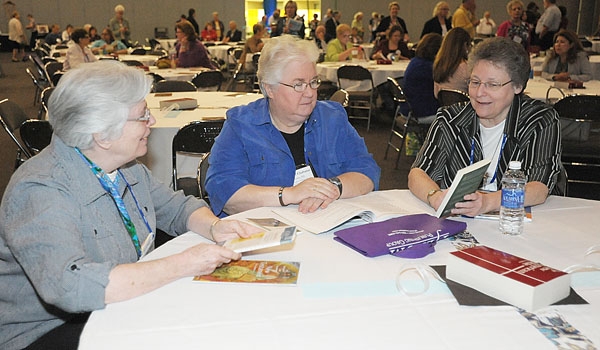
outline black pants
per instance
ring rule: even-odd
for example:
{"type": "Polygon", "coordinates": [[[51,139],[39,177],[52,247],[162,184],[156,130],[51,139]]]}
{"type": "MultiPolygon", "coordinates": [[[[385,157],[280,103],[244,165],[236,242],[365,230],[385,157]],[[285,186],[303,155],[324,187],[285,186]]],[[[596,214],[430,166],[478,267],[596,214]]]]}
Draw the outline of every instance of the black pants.
{"type": "Polygon", "coordinates": [[[87,321],[91,313],[84,313],[76,316],[67,322],[45,334],[23,350],[75,350],[78,348],[80,336],[87,321]]]}

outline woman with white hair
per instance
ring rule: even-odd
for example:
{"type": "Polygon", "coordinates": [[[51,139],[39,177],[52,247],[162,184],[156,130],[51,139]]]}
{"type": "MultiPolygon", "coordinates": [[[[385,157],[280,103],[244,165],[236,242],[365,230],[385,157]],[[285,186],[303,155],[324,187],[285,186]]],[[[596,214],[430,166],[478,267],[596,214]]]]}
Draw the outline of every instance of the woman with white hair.
{"type": "Polygon", "coordinates": [[[119,4],[114,8],[115,16],[109,22],[108,26],[112,31],[116,40],[122,41],[125,45],[130,46],[131,44],[130,40],[131,38],[130,26],[128,20],[124,16],[125,7],[119,4]]]}
{"type": "Polygon", "coordinates": [[[316,62],[320,54],[313,42],[288,35],[284,35],[267,40],[259,59],[257,75],[264,98],[244,106],[234,107],[228,111],[224,126],[211,151],[206,185],[214,214],[223,216],[258,207],[298,204],[298,210],[303,213],[313,212],[328,205],[339,198],[351,198],[377,189],[381,171],[368,151],[363,140],[349,122],[346,112],[339,103],[328,101],[317,101],[317,89],[321,82],[316,72],[316,62]]]}
{"type": "Polygon", "coordinates": [[[156,228],[175,236],[190,230],[217,242],[236,237],[247,237],[258,229],[234,220],[221,221],[214,216],[204,201],[176,192],[154,178],[148,169],[135,160],[146,153],[150,127],[156,122],[146,105],[145,99],[153,81],[141,71],[118,62],[105,60],[80,66],[65,73],[49,100],[49,119],[54,131],[50,145],[17,169],[6,189],[0,209],[0,330],[0,349],[76,349],[80,333],[90,311],[101,309],[109,304],[137,297],[183,277],[207,274],[222,264],[241,258],[239,254],[215,244],[200,244],[174,255],[156,260],[140,262],[140,258],[153,249],[156,228]]]}
{"type": "Polygon", "coordinates": [[[433,17],[425,23],[421,34],[421,38],[427,34],[432,33],[436,33],[445,36],[448,31],[452,28],[452,24],[451,17],[449,14],[450,8],[448,3],[444,1],[439,1],[435,6],[433,10],[433,17]]]}

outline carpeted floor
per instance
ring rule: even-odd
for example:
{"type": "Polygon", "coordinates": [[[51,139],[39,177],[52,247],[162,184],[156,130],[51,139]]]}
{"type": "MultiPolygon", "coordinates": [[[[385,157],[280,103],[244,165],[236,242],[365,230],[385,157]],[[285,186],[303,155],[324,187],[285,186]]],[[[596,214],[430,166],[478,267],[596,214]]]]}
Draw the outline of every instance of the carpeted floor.
{"type": "MultiPolygon", "coordinates": [[[[387,160],[383,159],[389,134],[389,129],[391,125],[391,117],[377,110],[372,118],[371,128],[369,132],[366,131],[366,121],[353,119],[352,124],[356,127],[360,135],[364,137],[368,148],[381,168],[381,174],[380,189],[388,189],[407,188],[407,174],[413,159],[403,155],[400,160],[399,170],[394,168],[397,153],[391,150],[387,160]]],[[[7,52],[0,52],[0,59],[1,71],[4,72],[4,77],[0,78],[0,101],[6,98],[17,103],[34,119],[37,115],[39,104],[33,105],[34,87],[33,83],[25,71],[26,67],[34,68],[30,62],[11,62],[11,55],[7,52]]],[[[0,196],[3,192],[13,172],[16,147],[4,130],[0,130],[0,196]]]]}

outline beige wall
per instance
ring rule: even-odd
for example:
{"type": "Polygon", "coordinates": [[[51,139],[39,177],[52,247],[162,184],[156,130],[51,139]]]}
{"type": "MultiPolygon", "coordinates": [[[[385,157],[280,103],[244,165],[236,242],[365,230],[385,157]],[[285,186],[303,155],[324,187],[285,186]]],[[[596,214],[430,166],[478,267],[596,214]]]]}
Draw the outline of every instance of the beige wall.
{"type": "MultiPolygon", "coordinates": [[[[177,1],[153,0],[125,0],[121,2],[126,8],[125,16],[129,19],[132,30],[132,39],[143,42],[146,37],[152,37],[154,27],[168,27],[170,36],[174,36],[173,29],[175,21],[191,7],[196,8],[196,19],[200,25],[211,19],[211,13],[216,10],[225,24],[232,19],[236,21],[240,30],[244,25],[244,0],[199,1],[181,0],[177,1]]],[[[32,13],[39,23],[58,23],[63,27],[69,23],[79,27],[88,22],[100,28],[107,24],[113,13],[114,6],[119,3],[102,0],[20,0],[15,2],[23,20],[26,24],[26,13],[32,13]]],[[[328,7],[342,11],[342,22],[350,23],[355,12],[360,11],[365,13],[365,26],[372,10],[388,15],[388,1],[376,0],[366,2],[362,0],[322,0],[323,13],[328,7]]],[[[401,16],[406,22],[412,38],[416,39],[420,34],[424,22],[431,17],[432,9],[438,0],[400,0],[401,16]]],[[[600,2],[593,0],[558,0],[558,4],[567,4],[570,23],[570,29],[576,30],[579,1],[583,4],[582,24],[579,33],[589,34],[596,28],[600,11],[600,2]]],[[[477,0],[477,13],[480,17],[485,10],[491,11],[492,17],[498,24],[507,18],[504,1],[490,0],[477,0]]],[[[0,30],[6,32],[8,19],[3,9],[3,20],[0,24],[0,30]]],[[[449,1],[452,10],[460,4],[460,0],[449,1]]],[[[537,2],[541,8],[542,1],[538,0],[537,2]]],[[[301,4],[302,0],[296,0],[301,4]]]]}

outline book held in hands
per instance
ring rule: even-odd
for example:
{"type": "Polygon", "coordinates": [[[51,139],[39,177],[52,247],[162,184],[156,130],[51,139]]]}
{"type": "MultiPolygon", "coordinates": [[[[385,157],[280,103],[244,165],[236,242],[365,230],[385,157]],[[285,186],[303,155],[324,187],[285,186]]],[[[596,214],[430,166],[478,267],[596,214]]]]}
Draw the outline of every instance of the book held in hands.
{"type": "Polygon", "coordinates": [[[484,159],[459,170],[456,174],[450,187],[446,192],[443,200],[436,213],[436,217],[445,217],[451,215],[451,211],[455,206],[455,204],[464,200],[463,197],[468,194],[473,193],[480,187],[485,173],[490,163],[490,159],[484,159]]]}
{"type": "Polygon", "coordinates": [[[497,299],[529,311],[534,311],[566,298],[570,292],[570,276],[566,273],[538,263],[485,246],[477,246],[450,253],[447,263],[446,272],[447,278],[461,284],[470,287],[497,299]]]}
{"type": "Polygon", "coordinates": [[[296,226],[288,226],[286,227],[274,228],[269,230],[265,230],[261,232],[254,234],[247,238],[235,238],[224,242],[222,246],[230,249],[236,252],[241,253],[261,249],[268,248],[291,243],[295,240],[296,234],[296,226]]]}

